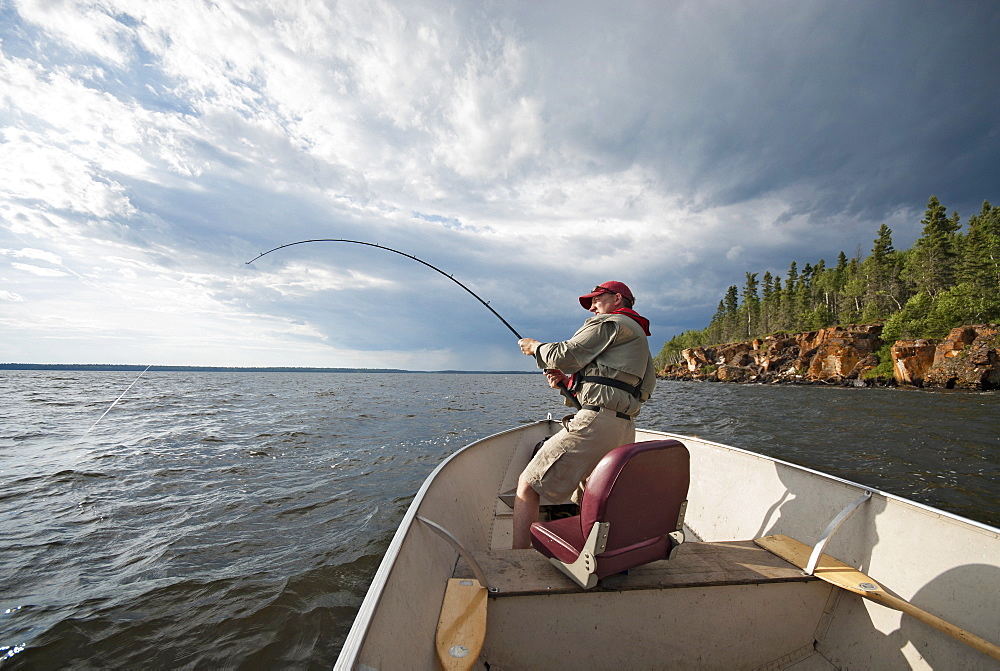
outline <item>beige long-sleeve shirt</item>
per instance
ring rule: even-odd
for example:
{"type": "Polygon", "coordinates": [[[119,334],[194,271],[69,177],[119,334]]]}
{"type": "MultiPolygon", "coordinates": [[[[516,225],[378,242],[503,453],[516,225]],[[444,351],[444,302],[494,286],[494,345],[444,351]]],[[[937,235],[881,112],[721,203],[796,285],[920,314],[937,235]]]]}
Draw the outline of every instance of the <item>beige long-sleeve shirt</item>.
{"type": "Polygon", "coordinates": [[[568,341],[539,344],[535,354],[537,365],[543,369],[557,368],[567,374],[608,377],[632,385],[639,385],[638,397],[618,388],[599,383],[583,382],[576,390],[577,398],[582,405],[597,405],[635,417],[646,400],[651,396],[656,384],[655,371],[646,336],[639,324],[629,316],[620,314],[598,314],[586,320],[581,328],[568,341]]]}

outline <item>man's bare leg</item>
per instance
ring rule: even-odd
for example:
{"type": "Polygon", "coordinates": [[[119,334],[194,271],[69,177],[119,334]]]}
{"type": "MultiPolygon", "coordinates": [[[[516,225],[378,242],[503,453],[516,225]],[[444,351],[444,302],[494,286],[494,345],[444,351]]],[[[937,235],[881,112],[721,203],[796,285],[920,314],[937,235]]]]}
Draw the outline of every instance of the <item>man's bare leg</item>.
{"type": "Polygon", "coordinates": [[[531,524],[539,520],[539,512],[540,496],[522,476],[519,480],[514,504],[513,521],[513,549],[525,549],[531,547],[530,538],[530,530],[531,524]]]}

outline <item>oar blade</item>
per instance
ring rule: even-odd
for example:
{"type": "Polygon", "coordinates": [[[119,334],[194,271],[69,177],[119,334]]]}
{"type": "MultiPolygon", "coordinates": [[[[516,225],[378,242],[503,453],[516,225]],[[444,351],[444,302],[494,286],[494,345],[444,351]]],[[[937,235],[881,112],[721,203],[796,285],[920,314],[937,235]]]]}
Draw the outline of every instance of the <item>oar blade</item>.
{"type": "MultiPolygon", "coordinates": [[[[818,560],[814,573],[816,577],[863,596],[871,596],[875,593],[883,592],[882,588],[868,576],[856,569],[824,553],[818,560]]],[[[755,543],[803,570],[807,567],[812,548],[790,537],[779,534],[756,539],[755,543]]]]}
{"type": "Polygon", "coordinates": [[[470,669],[478,659],[485,639],[487,607],[487,589],[480,584],[477,579],[449,579],[447,585],[436,634],[436,650],[443,668],[449,671],[470,669]]]}

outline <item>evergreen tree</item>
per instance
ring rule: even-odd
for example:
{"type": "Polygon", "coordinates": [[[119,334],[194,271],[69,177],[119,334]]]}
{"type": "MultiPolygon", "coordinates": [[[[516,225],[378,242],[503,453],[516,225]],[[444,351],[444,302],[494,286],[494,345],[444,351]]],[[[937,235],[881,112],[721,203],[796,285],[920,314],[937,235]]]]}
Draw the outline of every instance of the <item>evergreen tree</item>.
{"type": "Polygon", "coordinates": [[[738,338],[739,330],[738,297],[738,288],[734,285],[728,288],[725,298],[726,316],[726,321],[723,336],[723,341],[733,341],[738,338]]]}
{"type": "Polygon", "coordinates": [[[724,300],[720,300],[716,311],[711,321],[709,326],[705,331],[705,337],[704,342],[711,343],[717,343],[725,341],[726,316],[727,316],[726,307],[724,300]]]}
{"type": "Polygon", "coordinates": [[[715,314],[711,322],[720,324],[724,323],[726,315],[726,307],[724,301],[720,300],[715,314]]]}
{"type": "Polygon", "coordinates": [[[798,274],[796,261],[792,261],[787,276],[785,289],[788,294],[792,293],[797,290],[798,274]]]}
{"type": "Polygon", "coordinates": [[[884,262],[894,251],[892,240],[892,231],[884,222],[878,230],[872,251],[871,256],[880,262],[884,262]]]}
{"type": "Polygon", "coordinates": [[[956,275],[958,283],[937,297],[934,308],[940,315],[940,321],[954,326],[954,322],[972,323],[1000,321],[1000,208],[994,208],[986,200],[980,213],[970,218],[967,233],[959,246],[960,258],[956,275]]]}
{"type": "Polygon", "coordinates": [[[838,257],[838,262],[836,267],[836,271],[841,274],[841,278],[843,275],[846,271],[848,266],[848,261],[846,256],[844,252],[840,250],[838,257]]]}
{"type": "Polygon", "coordinates": [[[958,270],[959,281],[970,283],[984,292],[1000,293],[1000,207],[992,207],[988,201],[984,201],[981,212],[970,218],[958,270]]]}
{"type": "Polygon", "coordinates": [[[860,255],[856,255],[850,259],[847,267],[842,296],[839,309],[841,322],[856,322],[860,320],[863,306],[862,298],[866,289],[866,284],[861,269],[860,255]]]}
{"type": "Polygon", "coordinates": [[[734,285],[728,288],[725,298],[725,308],[727,316],[734,316],[737,314],[738,306],[738,292],[737,287],[734,285]]]}
{"type": "Polygon", "coordinates": [[[785,328],[781,321],[782,303],[783,290],[780,277],[775,276],[773,279],[773,286],[771,299],[772,303],[769,319],[771,322],[770,330],[781,330],[785,328]]]}
{"type": "Polygon", "coordinates": [[[773,277],[769,271],[765,271],[762,282],[760,310],[759,317],[759,332],[765,334],[770,333],[773,320],[774,296],[773,277]]]}
{"type": "Polygon", "coordinates": [[[886,318],[895,311],[902,309],[902,286],[899,280],[900,257],[893,247],[891,230],[884,222],[878,230],[871,255],[863,262],[862,267],[866,282],[866,287],[864,296],[865,306],[861,316],[862,321],[876,321],[886,318]]]}
{"type": "MultiPolygon", "coordinates": [[[[837,301],[839,290],[837,285],[839,275],[836,268],[826,268],[825,261],[821,258],[814,271],[813,292],[813,320],[820,328],[836,323],[837,301]]],[[[843,262],[846,268],[846,256],[843,262]]]]}
{"type": "Polygon", "coordinates": [[[742,296],[743,300],[742,308],[743,316],[742,322],[745,326],[745,336],[749,338],[756,334],[755,330],[759,316],[759,303],[757,273],[752,273],[746,272],[746,282],[744,287],[742,296]]]}
{"type": "Polygon", "coordinates": [[[958,213],[951,218],[947,217],[945,208],[935,196],[930,196],[924,218],[920,221],[923,225],[922,235],[911,249],[906,262],[906,275],[914,284],[917,290],[925,292],[933,299],[938,294],[952,285],[954,281],[954,268],[957,255],[956,234],[959,228],[958,213]]]}
{"type": "Polygon", "coordinates": [[[828,303],[831,314],[831,318],[834,323],[839,323],[841,316],[841,304],[848,277],[848,261],[845,253],[841,251],[838,256],[837,265],[832,271],[831,283],[832,295],[828,303]]]}
{"type": "Polygon", "coordinates": [[[786,278],[785,287],[781,297],[781,309],[780,318],[783,329],[794,330],[797,325],[797,293],[799,286],[799,278],[796,261],[792,261],[789,268],[786,278]]]}
{"type": "Polygon", "coordinates": [[[762,279],[761,292],[761,296],[762,302],[767,302],[772,297],[773,289],[773,277],[769,271],[765,271],[762,279]]]}

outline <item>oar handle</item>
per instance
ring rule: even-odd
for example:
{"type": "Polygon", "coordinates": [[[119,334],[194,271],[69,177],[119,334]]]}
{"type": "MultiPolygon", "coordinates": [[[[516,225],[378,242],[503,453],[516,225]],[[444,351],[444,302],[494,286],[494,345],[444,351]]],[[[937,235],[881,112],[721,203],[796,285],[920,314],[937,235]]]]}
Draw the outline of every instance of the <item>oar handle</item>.
{"type": "Polygon", "coordinates": [[[1000,661],[1000,647],[978,636],[925,611],[904,600],[882,591],[875,591],[868,593],[863,593],[865,597],[888,607],[896,609],[913,617],[946,634],[1000,661]]]}
{"type": "MultiPolygon", "coordinates": [[[[921,609],[902,599],[886,593],[873,579],[860,571],[826,554],[821,556],[814,576],[833,585],[864,597],[887,607],[900,611],[1000,661],[1000,647],[921,609]]],[[[755,543],[800,568],[805,568],[809,562],[810,548],[797,540],[780,534],[755,539],[755,543]]]]}

